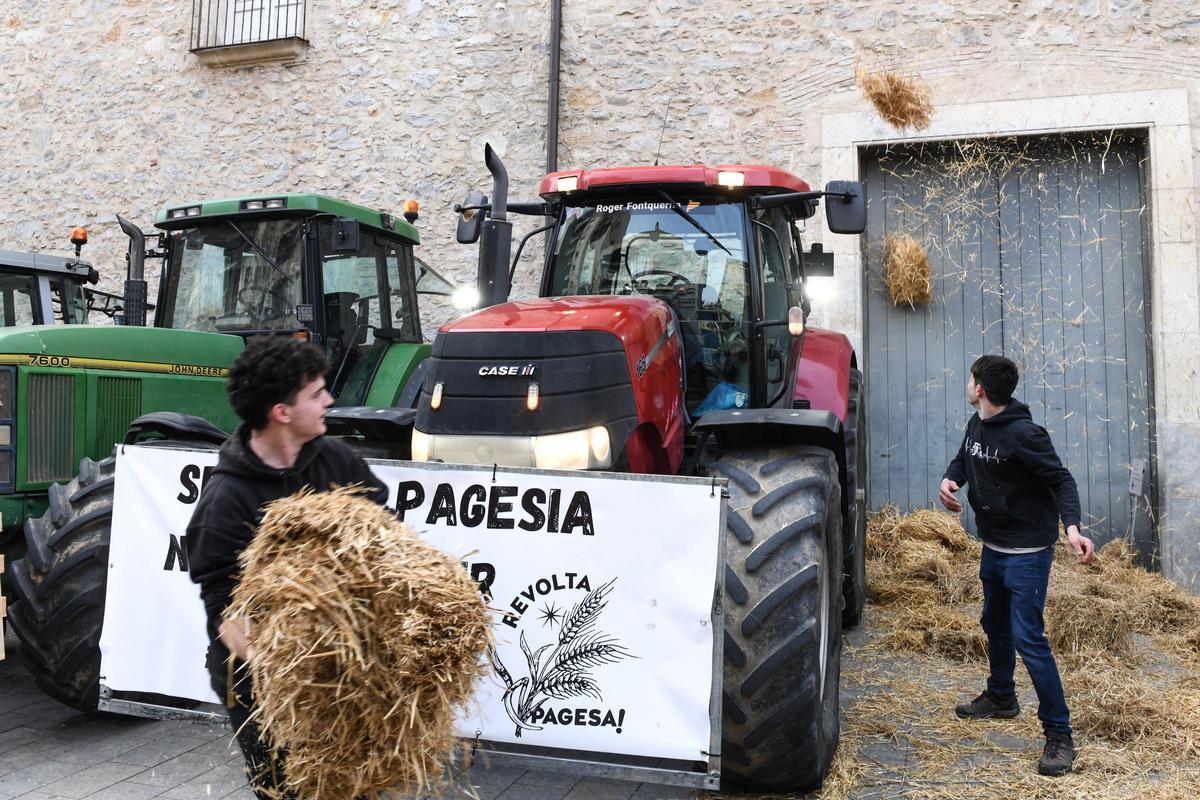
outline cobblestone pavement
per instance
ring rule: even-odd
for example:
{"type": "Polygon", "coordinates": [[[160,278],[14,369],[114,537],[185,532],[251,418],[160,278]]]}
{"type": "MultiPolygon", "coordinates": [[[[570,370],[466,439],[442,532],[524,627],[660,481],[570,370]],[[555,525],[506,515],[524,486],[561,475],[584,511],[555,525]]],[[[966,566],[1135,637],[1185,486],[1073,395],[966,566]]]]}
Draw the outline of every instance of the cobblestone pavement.
{"type": "MultiPolygon", "coordinates": [[[[194,722],[156,721],[113,715],[84,715],[41,694],[17,656],[18,642],[10,633],[6,640],[7,660],[0,662],[0,800],[146,800],[151,797],[172,800],[254,800],[242,771],[242,758],[227,726],[194,722]]],[[[686,789],[495,767],[473,770],[468,776],[480,800],[695,800],[699,795],[686,789]]],[[[874,741],[859,753],[883,778],[902,768],[908,755],[900,745],[874,741]]],[[[870,636],[869,614],[864,624],[845,633],[843,670],[854,668],[857,650],[870,636]]],[[[851,793],[852,800],[878,800],[898,796],[895,786],[872,786],[868,783],[851,793]]],[[[844,709],[862,697],[862,690],[846,689],[841,694],[844,709]]]]}
{"type": "MultiPolygon", "coordinates": [[[[7,659],[0,662],[0,800],[58,800],[64,798],[95,800],[145,800],[156,797],[171,800],[254,800],[242,771],[242,759],[228,726],[181,721],[154,721],[111,715],[84,715],[42,695],[17,657],[18,641],[10,634],[6,641],[7,659]]],[[[685,800],[694,794],[684,789],[497,767],[473,770],[469,777],[480,800],[685,800]]]]}

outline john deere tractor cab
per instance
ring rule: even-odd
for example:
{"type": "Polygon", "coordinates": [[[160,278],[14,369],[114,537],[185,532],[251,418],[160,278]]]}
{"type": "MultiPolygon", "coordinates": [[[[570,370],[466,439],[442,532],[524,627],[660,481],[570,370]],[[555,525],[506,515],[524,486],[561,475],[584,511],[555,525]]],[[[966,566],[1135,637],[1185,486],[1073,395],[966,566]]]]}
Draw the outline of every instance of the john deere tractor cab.
{"type": "Polygon", "coordinates": [[[829,226],[836,233],[860,233],[866,224],[863,191],[856,182],[832,182],[822,192],[780,169],[752,165],[628,167],[552,173],[540,183],[541,202],[508,204],[507,173],[490,147],[484,157],[493,176],[493,197],[473,196],[460,208],[459,241],[480,243],[478,287],[485,308],[441,328],[427,364],[412,442],[414,459],[561,469],[612,469],[630,473],[701,474],[729,478],[726,542],[722,773],[731,781],[760,790],[793,791],[819,785],[837,748],[841,626],[858,620],[865,590],[863,494],[858,490],[864,417],[856,357],[844,334],[807,327],[806,278],[830,272],[830,258],[819,250],[802,253],[798,229],[824,202],[829,226]],[[539,298],[509,302],[512,212],[551,218],[539,298]]]}
{"type": "Polygon", "coordinates": [[[420,345],[422,338],[418,309],[413,246],[418,243],[415,203],[406,213],[407,219],[318,195],[288,195],[202,202],[163,210],[156,222],[163,265],[155,327],[229,334],[244,338],[260,334],[304,335],[325,348],[334,369],[329,382],[339,406],[394,405],[407,376],[425,352],[418,347],[392,347],[397,344],[420,345]]]}

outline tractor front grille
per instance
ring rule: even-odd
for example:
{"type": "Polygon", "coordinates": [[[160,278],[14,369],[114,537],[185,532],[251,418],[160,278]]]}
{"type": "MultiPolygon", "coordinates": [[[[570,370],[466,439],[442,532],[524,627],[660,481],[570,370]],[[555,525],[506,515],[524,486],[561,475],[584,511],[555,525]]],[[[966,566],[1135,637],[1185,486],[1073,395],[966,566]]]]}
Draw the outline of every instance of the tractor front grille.
{"type": "Polygon", "coordinates": [[[28,376],[28,399],[25,408],[27,438],[26,451],[27,457],[26,480],[30,482],[63,481],[69,480],[75,475],[74,406],[75,376],[33,373],[28,376]]]}
{"type": "Polygon", "coordinates": [[[122,440],[130,423],[140,415],[142,381],[136,378],[99,377],[97,389],[96,434],[94,452],[106,456],[113,445],[122,440]]]}

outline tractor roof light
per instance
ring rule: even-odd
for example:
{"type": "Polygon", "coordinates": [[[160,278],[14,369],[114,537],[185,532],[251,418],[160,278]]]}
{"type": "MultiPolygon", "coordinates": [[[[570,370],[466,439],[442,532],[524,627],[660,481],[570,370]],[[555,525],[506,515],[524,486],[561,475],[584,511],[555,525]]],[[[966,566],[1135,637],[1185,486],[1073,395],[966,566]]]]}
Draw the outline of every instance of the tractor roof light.
{"type": "Polygon", "coordinates": [[[739,171],[732,171],[724,170],[717,173],[717,184],[724,187],[741,187],[745,185],[745,174],[739,171]]]}
{"type": "Polygon", "coordinates": [[[556,191],[563,193],[568,193],[578,190],[578,175],[570,175],[557,178],[556,185],[556,191]]]}
{"type": "Polygon", "coordinates": [[[201,214],[201,206],[191,206],[172,209],[168,212],[168,219],[175,219],[198,216],[201,214]]]}
{"type": "Polygon", "coordinates": [[[242,202],[242,210],[260,210],[264,209],[264,201],[260,200],[251,200],[242,202]]]}
{"type": "Polygon", "coordinates": [[[273,198],[265,201],[264,203],[264,207],[269,209],[280,208],[286,208],[286,198],[273,198]]]}
{"type": "Polygon", "coordinates": [[[73,245],[82,246],[88,242],[88,233],[86,227],[80,226],[73,229],[70,236],[70,240],[73,245]]]}
{"type": "Polygon", "coordinates": [[[419,217],[419,204],[417,200],[409,198],[405,200],[402,207],[403,214],[406,220],[410,223],[415,223],[419,217]]]}

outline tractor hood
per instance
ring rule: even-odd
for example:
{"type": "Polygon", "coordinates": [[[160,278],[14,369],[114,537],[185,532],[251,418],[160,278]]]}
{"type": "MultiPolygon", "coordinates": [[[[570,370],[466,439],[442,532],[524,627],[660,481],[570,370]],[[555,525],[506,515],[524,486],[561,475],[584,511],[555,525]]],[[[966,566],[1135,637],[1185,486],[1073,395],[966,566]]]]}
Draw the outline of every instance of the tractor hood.
{"type": "Polygon", "coordinates": [[[483,309],[442,327],[439,333],[478,332],[512,332],[545,333],[568,331],[603,331],[619,338],[626,351],[644,353],[654,345],[658,337],[671,321],[671,313],[664,303],[653,298],[640,296],[569,296],[557,298],[543,298],[509,302],[483,309]]]}
{"type": "Polygon", "coordinates": [[[216,376],[222,375],[245,345],[240,337],[215,333],[153,328],[87,325],[69,326],[55,325],[0,329],[0,364],[119,369],[216,376]]]}

